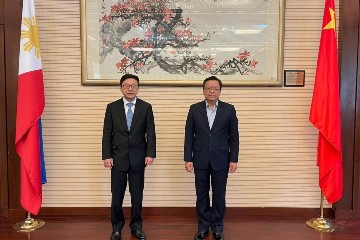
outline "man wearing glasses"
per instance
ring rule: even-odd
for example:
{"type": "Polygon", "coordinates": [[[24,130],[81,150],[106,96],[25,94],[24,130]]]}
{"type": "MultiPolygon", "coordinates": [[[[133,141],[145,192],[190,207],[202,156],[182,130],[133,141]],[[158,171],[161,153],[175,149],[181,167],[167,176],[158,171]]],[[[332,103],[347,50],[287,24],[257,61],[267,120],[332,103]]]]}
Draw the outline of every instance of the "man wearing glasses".
{"type": "Polygon", "coordinates": [[[225,198],[228,172],[233,173],[236,171],[237,167],[239,148],[238,120],[236,115],[236,111],[233,105],[220,101],[219,98],[222,87],[222,82],[216,76],[212,76],[203,80],[203,93],[205,97],[204,101],[191,105],[187,117],[185,129],[185,138],[184,151],[185,169],[189,172],[195,172],[196,204],[196,209],[198,217],[198,232],[194,235],[194,240],[200,240],[206,237],[211,229],[215,240],[224,240],[223,225],[226,207],[226,203],[225,198]],[[212,191],[212,206],[210,206],[210,199],[209,195],[210,183],[212,191]]]}
{"type": "Polygon", "coordinates": [[[125,223],[122,205],[128,181],[131,198],[131,219],[129,226],[133,235],[138,239],[146,239],[146,236],[142,229],[142,204],[143,196],[145,167],[152,164],[156,155],[156,140],[154,118],[151,104],[150,104],[136,97],[139,89],[139,78],[131,74],[124,74],[120,80],[120,87],[123,97],[120,99],[107,105],[104,121],[102,144],[102,158],[105,167],[111,169],[111,190],[112,194],[111,213],[112,233],[110,239],[115,240],[121,239],[121,231],[125,223]]]}

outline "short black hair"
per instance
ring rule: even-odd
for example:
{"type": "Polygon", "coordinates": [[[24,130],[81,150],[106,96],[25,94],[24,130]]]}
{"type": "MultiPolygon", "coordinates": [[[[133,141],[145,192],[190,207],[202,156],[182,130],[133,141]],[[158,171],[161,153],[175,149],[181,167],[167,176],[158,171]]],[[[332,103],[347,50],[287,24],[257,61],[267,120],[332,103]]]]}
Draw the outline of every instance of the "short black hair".
{"type": "Polygon", "coordinates": [[[139,77],[135,75],[131,74],[125,74],[121,77],[120,82],[120,86],[122,86],[123,82],[128,79],[131,78],[135,79],[137,81],[138,85],[140,85],[139,82],[139,77]]]}
{"type": "Polygon", "coordinates": [[[222,88],[222,81],[215,76],[211,76],[207,78],[203,81],[203,90],[205,87],[205,85],[207,81],[214,80],[218,82],[220,86],[220,91],[222,88]]]}

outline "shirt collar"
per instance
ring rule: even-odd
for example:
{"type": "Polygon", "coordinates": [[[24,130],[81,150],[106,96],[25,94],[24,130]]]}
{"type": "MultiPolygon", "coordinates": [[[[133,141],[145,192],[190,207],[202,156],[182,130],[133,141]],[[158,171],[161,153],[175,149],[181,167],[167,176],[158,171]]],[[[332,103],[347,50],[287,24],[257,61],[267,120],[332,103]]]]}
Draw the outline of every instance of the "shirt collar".
{"type": "MultiPolygon", "coordinates": [[[[208,102],[205,100],[206,105],[207,106],[205,107],[210,109],[208,102]]],[[[218,106],[218,101],[220,100],[217,100],[215,104],[215,108],[219,107],[218,106]]]]}
{"type": "MultiPolygon", "coordinates": [[[[129,101],[128,101],[124,98],[123,97],[124,106],[127,106],[127,103],[129,103],[129,101]]],[[[136,103],[137,98],[135,97],[134,101],[130,102],[132,103],[135,105],[136,103]]]]}

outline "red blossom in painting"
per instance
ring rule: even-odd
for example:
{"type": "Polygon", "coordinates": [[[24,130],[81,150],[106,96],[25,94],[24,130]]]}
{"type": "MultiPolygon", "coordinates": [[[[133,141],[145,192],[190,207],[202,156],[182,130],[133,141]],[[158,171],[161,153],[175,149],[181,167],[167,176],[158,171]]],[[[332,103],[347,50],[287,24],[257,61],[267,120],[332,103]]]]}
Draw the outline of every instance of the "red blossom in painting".
{"type": "Polygon", "coordinates": [[[211,70],[212,69],[215,64],[216,66],[216,63],[214,63],[212,58],[209,58],[206,63],[207,64],[203,64],[203,69],[207,70],[211,70]]]}
{"type": "Polygon", "coordinates": [[[201,41],[202,37],[201,39],[201,36],[197,35],[195,37],[194,35],[194,40],[197,42],[201,41]]]}
{"type": "Polygon", "coordinates": [[[114,13],[120,10],[118,6],[118,4],[114,4],[116,5],[111,6],[111,10],[110,14],[114,13]]]}
{"type": "Polygon", "coordinates": [[[165,30],[166,29],[162,26],[160,26],[157,30],[158,33],[163,33],[165,30]]]}
{"type": "Polygon", "coordinates": [[[125,57],[126,58],[124,58],[119,62],[116,64],[116,66],[119,70],[120,69],[126,68],[126,66],[129,62],[130,61],[129,59],[125,57]]]}
{"type": "Polygon", "coordinates": [[[141,68],[144,64],[145,63],[139,62],[137,64],[138,69],[139,68],[141,68]]]}
{"type": "Polygon", "coordinates": [[[241,60],[248,59],[246,58],[250,56],[250,52],[249,52],[245,50],[244,52],[238,54],[237,57],[237,58],[241,60]]]}
{"type": "Polygon", "coordinates": [[[105,22],[110,22],[110,19],[108,15],[105,15],[100,19],[105,22]]]}
{"type": "Polygon", "coordinates": [[[166,7],[165,7],[163,12],[165,16],[164,16],[163,20],[166,22],[170,22],[170,20],[173,15],[173,11],[170,9],[166,7]]]}
{"type": "Polygon", "coordinates": [[[140,39],[138,38],[133,38],[135,39],[131,39],[127,41],[124,45],[124,48],[127,49],[131,47],[135,47],[139,45],[140,39]]]}
{"type": "Polygon", "coordinates": [[[146,6],[142,4],[138,3],[135,7],[136,10],[140,12],[141,11],[142,11],[146,10],[146,6]]]}
{"type": "Polygon", "coordinates": [[[175,33],[178,38],[181,38],[183,35],[183,31],[181,30],[175,30],[175,33]]]}
{"type": "Polygon", "coordinates": [[[135,28],[137,24],[137,18],[135,17],[131,19],[131,24],[133,28],[135,28]]]}
{"type": "Polygon", "coordinates": [[[147,29],[144,35],[145,38],[151,38],[153,36],[153,32],[152,29],[147,29]]]}
{"type": "Polygon", "coordinates": [[[259,62],[255,60],[251,60],[253,61],[250,61],[250,65],[248,66],[255,68],[258,63],[259,62]]]}

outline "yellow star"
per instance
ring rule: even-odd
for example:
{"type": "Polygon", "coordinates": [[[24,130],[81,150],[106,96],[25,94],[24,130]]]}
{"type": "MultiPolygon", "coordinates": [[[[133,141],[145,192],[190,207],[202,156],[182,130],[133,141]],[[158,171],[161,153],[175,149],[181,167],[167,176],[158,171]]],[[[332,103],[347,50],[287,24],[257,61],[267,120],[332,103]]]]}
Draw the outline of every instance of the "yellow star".
{"type": "Polygon", "coordinates": [[[334,29],[334,31],[336,26],[335,19],[335,13],[334,9],[330,8],[329,9],[329,10],[331,18],[330,22],[322,29],[334,29]]]}

